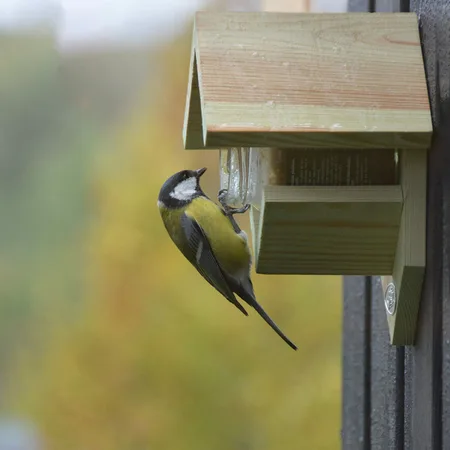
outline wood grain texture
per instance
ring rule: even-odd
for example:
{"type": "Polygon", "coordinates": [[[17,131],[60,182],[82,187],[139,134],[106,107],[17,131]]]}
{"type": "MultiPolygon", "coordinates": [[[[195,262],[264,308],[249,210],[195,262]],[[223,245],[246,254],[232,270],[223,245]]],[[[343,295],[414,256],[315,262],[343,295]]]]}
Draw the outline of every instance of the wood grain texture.
{"type": "Polygon", "coordinates": [[[409,345],[414,343],[418,313],[425,270],[426,234],[426,190],[427,156],[423,151],[417,150],[401,151],[400,160],[400,175],[404,201],[399,235],[392,278],[396,288],[397,308],[393,315],[387,314],[391,339],[391,343],[397,345],[409,345]]]}
{"type": "MultiPolygon", "coordinates": [[[[367,435],[360,435],[363,442],[345,441],[344,450],[389,448],[383,440],[379,442],[374,437],[393,433],[391,421],[398,417],[399,439],[393,448],[400,450],[438,450],[450,448],[450,238],[450,116],[444,119],[443,111],[450,111],[450,0],[412,0],[409,8],[409,1],[399,0],[392,3],[399,3],[402,11],[414,11],[419,18],[429,91],[436,131],[428,156],[426,254],[427,263],[422,297],[419,310],[415,346],[396,347],[398,365],[403,365],[392,378],[380,378],[374,371],[380,366],[392,368],[393,364],[388,353],[379,350],[378,338],[386,334],[386,325],[372,317],[372,336],[366,348],[372,355],[371,402],[375,410],[377,402],[384,401],[394,383],[405,388],[395,403],[404,419],[402,431],[399,417],[391,410],[382,412],[381,417],[374,411],[370,415],[372,439],[367,443],[367,435]],[[387,415],[390,423],[386,423],[387,415]]],[[[350,307],[354,305],[355,316],[349,317],[344,316],[344,343],[359,338],[359,325],[367,321],[367,313],[359,308],[367,302],[368,294],[354,284],[354,277],[346,277],[343,284],[349,288],[345,291],[344,306],[345,314],[352,314],[350,307]]],[[[345,436],[354,433],[353,419],[360,427],[362,422],[350,414],[362,404],[360,384],[356,383],[353,388],[349,387],[344,391],[343,432],[345,436]]],[[[358,353],[355,364],[344,366],[343,379],[353,380],[359,378],[367,359],[367,355],[358,353]]],[[[350,7],[373,4],[377,8],[386,7],[386,1],[350,0],[350,7]]],[[[353,347],[344,347],[344,361],[352,358],[353,347]]]]}
{"type": "Polygon", "coordinates": [[[372,274],[387,274],[392,272],[399,229],[402,206],[402,194],[400,186],[341,186],[337,187],[269,186],[265,186],[258,227],[253,237],[258,241],[255,247],[255,259],[256,271],[260,273],[297,274],[367,275],[372,274]]]}
{"type": "Polygon", "coordinates": [[[445,298],[445,285],[448,281],[449,273],[446,269],[445,243],[448,238],[449,217],[445,218],[445,205],[450,195],[450,190],[445,190],[445,180],[450,172],[449,152],[450,148],[450,115],[445,123],[439,120],[430,153],[428,184],[426,270],[417,326],[415,346],[406,348],[405,372],[408,376],[405,381],[405,448],[417,449],[449,449],[448,420],[448,390],[449,384],[446,367],[448,363],[448,341],[444,336],[443,329],[448,318],[448,307],[449,297],[445,298]]]}
{"type": "Polygon", "coordinates": [[[228,13],[198,12],[195,20],[191,74],[191,84],[199,84],[190,88],[186,110],[193,110],[194,118],[187,112],[185,124],[185,148],[196,148],[201,139],[205,148],[240,146],[268,147],[369,148],[423,148],[429,145],[432,128],[416,14],[312,14],[290,13],[228,13]],[[201,118],[197,113],[194,105],[201,105],[201,118]]]}
{"type": "Polygon", "coordinates": [[[436,131],[429,154],[428,198],[427,209],[427,265],[419,316],[416,345],[407,349],[407,361],[405,369],[409,375],[407,386],[409,394],[405,399],[405,407],[407,414],[405,422],[405,448],[417,449],[450,449],[450,334],[449,259],[448,246],[450,222],[449,210],[450,196],[450,104],[450,0],[411,0],[411,7],[419,16],[428,83],[436,131]]]}

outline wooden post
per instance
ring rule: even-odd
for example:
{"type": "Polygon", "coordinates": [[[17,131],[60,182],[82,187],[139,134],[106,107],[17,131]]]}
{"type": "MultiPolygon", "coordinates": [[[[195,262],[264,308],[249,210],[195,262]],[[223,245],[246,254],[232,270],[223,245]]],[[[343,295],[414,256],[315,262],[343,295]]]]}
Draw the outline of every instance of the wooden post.
{"type": "Polygon", "coordinates": [[[425,268],[426,202],[426,163],[427,153],[420,151],[404,151],[400,157],[401,167],[401,185],[403,193],[403,210],[393,272],[393,276],[383,277],[383,284],[388,321],[391,339],[391,343],[401,345],[413,344],[415,340],[416,325],[425,268]]]}
{"type": "MultiPolygon", "coordinates": [[[[450,20],[450,0],[349,0],[350,11],[369,10],[415,12],[419,19],[427,80],[435,132],[427,157],[426,236],[426,267],[417,319],[417,327],[414,346],[394,347],[389,345],[384,294],[379,277],[344,277],[342,435],[342,450],[384,449],[389,450],[423,449],[438,450],[450,448],[450,209],[450,37],[448,33],[450,20]]],[[[398,309],[396,321],[400,319],[398,309]]],[[[414,252],[417,257],[417,247],[414,252]]]]}

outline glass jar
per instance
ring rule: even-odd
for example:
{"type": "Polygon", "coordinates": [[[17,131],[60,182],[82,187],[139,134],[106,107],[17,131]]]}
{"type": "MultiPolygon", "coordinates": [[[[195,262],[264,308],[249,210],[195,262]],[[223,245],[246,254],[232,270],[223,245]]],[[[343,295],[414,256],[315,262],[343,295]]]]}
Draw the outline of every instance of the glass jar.
{"type": "Polygon", "coordinates": [[[273,148],[229,148],[231,149],[220,149],[220,189],[228,189],[228,194],[225,200],[229,206],[236,208],[240,208],[247,204],[250,204],[259,209],[262,199],[262,193],[265,185],[281,185],[286,184],[287,180],[285,179],[286,169],[284,165],[286,161],[283,150],[273,148]]]}
{"type": "Polygon", "coordinates": [[[387,185],[398,184],[398,152],[393,149],[339,150],[332,149],[254,148],[232,148],[220,150],[220,189],[228,189],[227,204],[238,209],[248,203],[260,210],[264,186],[277,185],[306,186],[330,186],[387,185]]]}

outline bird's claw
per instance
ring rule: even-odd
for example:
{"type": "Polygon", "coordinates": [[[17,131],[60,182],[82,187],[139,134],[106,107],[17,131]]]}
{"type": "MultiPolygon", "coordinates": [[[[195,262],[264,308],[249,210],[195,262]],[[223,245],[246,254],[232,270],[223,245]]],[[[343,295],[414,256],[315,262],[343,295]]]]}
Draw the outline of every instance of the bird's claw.
{"type": "Polygon", "coordinates": [[[228,192],[228,190],[226,189],[221,189],[218,193],[218,199],[220,203],[224,206],[226,205],[226,199],[228,192]]]}
{"type": "Polygon", "coordinates": [[[228,192],[228,190],[226,189],[221,189],[218,193],[218,200],[222,206],[224,210],[228,210],[229,208],[229,206],[227,204],[226,199],[228,192]]]}
{"type": "Polygon", "coordinates": [[[225,212],[229,215],[239,214],[244,213],[250,208],[250,204],[247,204],[240,208],[234,208],[229,206],[226,202],[226,198],[228,193],[228,189],[221,189],[218,193],[218,199],[222,206],[225,212]]]}
{"type": "Polygon", "coordinates": [[[249,204],[247,204],[240,208],[230,208],[232,214],[239,214],[244,213],[249,209],[251,205],[249,204]]]}

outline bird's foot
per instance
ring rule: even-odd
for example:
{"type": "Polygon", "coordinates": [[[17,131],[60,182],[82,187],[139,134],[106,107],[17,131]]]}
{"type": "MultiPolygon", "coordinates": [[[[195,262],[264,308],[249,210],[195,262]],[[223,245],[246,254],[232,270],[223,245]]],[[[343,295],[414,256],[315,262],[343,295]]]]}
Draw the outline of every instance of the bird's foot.
{"type": "Polygon", "coordinates": [[[225,212],[230,215],[245,213],[250,207],[250,204],[247,204],[240,208],[235,208],[231,207],[227,204],[226,199],[228,193],[228,189],[221,189],[218,194],[218,200],[222,206],[225,212]]]}
{"type": "Polygon", "coordinates": [[[247,204],[240,208],[232,208],[230,209],[232,214],[240,214],[244,213],[249,209],[251,205],[249,204],[247,204]]]}
{"type": "Polygon", "coordinates": [[[218,193],[218,200],[225,209],[227,206],[226,199],[228,191],[227,189],[220,189],[218,193]]]}

